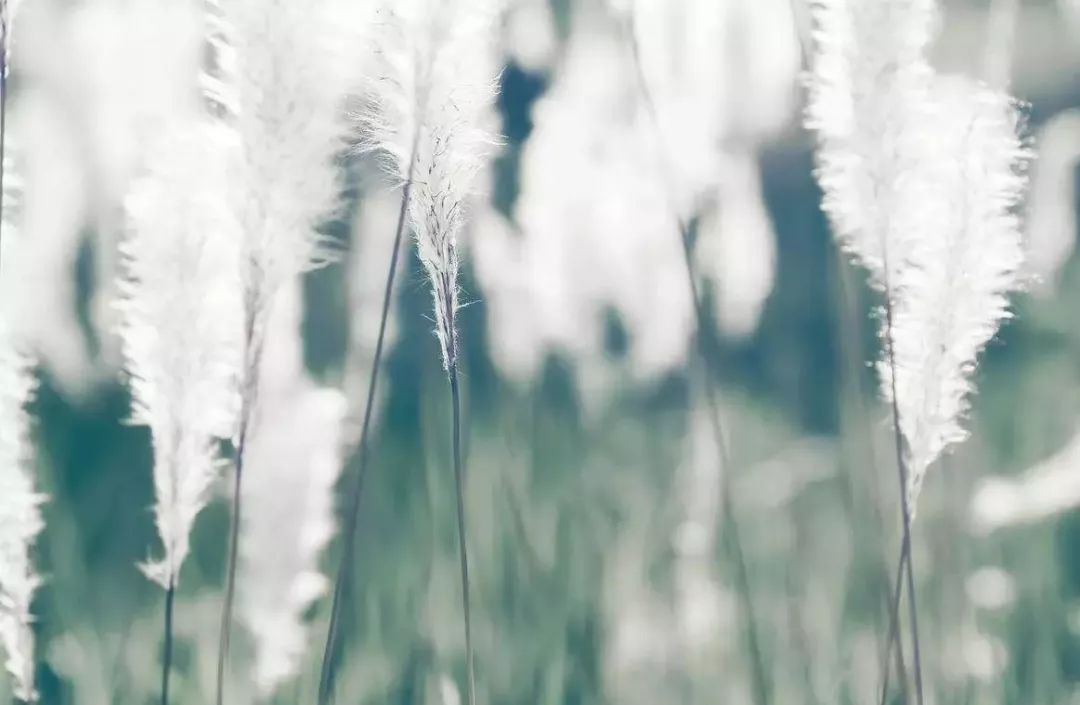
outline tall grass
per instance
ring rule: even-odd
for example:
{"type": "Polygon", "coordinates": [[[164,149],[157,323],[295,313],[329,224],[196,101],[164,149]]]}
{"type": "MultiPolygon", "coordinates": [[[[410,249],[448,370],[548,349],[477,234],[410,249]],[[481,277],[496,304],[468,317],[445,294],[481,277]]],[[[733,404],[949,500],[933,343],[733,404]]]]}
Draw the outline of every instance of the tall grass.
{"type": "Polygon", "coordinates": [[[325,239],[317,229],[337,206],[340,186],[334,160],[344,140],[343,105],[351,71],[346,48],[352,30],[339,13],[342,6],[334,0],[300,4],[285,1],[239,0],[222,5],[215,36],[229,61],[220,62],[221,106],[236,111],[226,117],[237,139],[236,159],[227,167],[233,211],[240,225],[240,269],[243,297],[243,361],[239,426],[235,440],[235,459],[231,521],[219,650],[216,703],[223,703],[225,674],[233,617],[239,532],[242,524],[242,484],[246,449],[257,426],[260,368],[266,327],[280,289],[298,275],[329,261],[325,239]]]}
{"type": "MultiPolygon", "coordinates": [[[[701,364],[701,373],[712,436],[720,466],[718,470],[722,485],[721,498],[725,523],[725,536],[731,548],[736,570],[736,583],[740,599],[751,669],[754,699],[757,705],[766,705],[772,700],[770,683],[759,635],[746,558],[736,516],[737,503],[733,497],[731,456],[721,414],[719,394],[711,371],[706,364],[701,364]]],[[[683,260],[685,278],[689,291],[695,322],[694,339],[700,360],[705,363],[709,358],[705,333],[710,327],[703,296],[698,284],[698,272],[695,265],[692,232],[678,204],[687,200],[687,194],[678,193],[675,179],[668,160],[679,156],[662,151],[658,156],[658,167],[663,173],[662,183],[668,190],[668,201],[675,223],[683,260]]],[[[641,52],[637,39],[634,14],[631,10],[626,19],[624,33],[629,46],[637,87],[659,144],[665,143],[652,93],[643,68],[641,52]]]]}
{"type": "MultiPolygon", "coordinates": [[[[903,531],[897,576],[906,565],[917,699],[923,700],[910,529],[925,472],[947,447],[967,437],[961,423],[972,388],[970,377],[979,354],[1007,315],[1008,295],[1020,286],[1021,242],[1016,210],[1026,181],[1020,173],[1028,156],[1018,140],[1016,110],[1007,98],[966,80],[939,77],[924,58],[936,7],[932,2],[887,2],[865,5],[837,0],[818,4],[815,11],[817,44],[807,124],[819,134],[818,177],[825,193],[824,204],[842,246],[871,273],[871,281],[884,295],[883,358],[879,364],[883,397],[891,404],[903,531]]],[[[901,587],[898,579],[890,617],[890,633],[884,665],[895,636],[901,587]]],[[[889,677],[886,669],[881,698],[884,703],[889,677]]]]}
{"type": "Polygon", "coordinates": [[[389,304],[405,223],[413,230],[419,256],[431,284],[437,336],[451,393],[453,466],[456,487],[462,597],[466,646],[468,703],[476,703],[469,572],[465,519],[458,334],[458,236],[465,223],[467,199],[493,139],[482,126],[494,96],[494,70],[491,63],[492,23],[497,13],[497,2],[413,0],[382,4],[377,15],[376,62],[368,87],[367,105],[357,114],[364,149],[383,153],[390,174],[403,184],[401,207],[384,297],[375,358],[362,422],[359,471],[348,510],[345,551],[338,572],[320,681],[320,703],[331,697],[334,651],[346,578],[351,568],[355,527],[367,457],[367,437],[389,304]]]}
{"type": "Polygon", "coordinates": [[[120,284],[123,350],[132,393],[133,422],[150,427],[153,443],[156,522],[164,551],[162,558],[141,565],[143,572],[166,591],[162,703],[168,703],[174,596],[196,518],[209,501],[223,464],[218,454],[219,442],[232,437],[240,407],[239,382],[241,374],[241,304],[236,227],[223,195],[228,136],[216,125],[196,119],[168,126],[148,154],[146,173],[134,184],[126,206],[130,233],[121,245],[125,274],[120,284]]]}
{"type": "MultiPolygon", "coordinates": [[[[202,76],[193,56],[178,108],[141,125],[135,177],[125,184],[116,327],[128,392],[113,401],[151,436],[152,484],[126,471],[146,435],[132,434],[122,468],[78,484],[62,472],[37,483],[30,409],[42,408],[41,463],[89,471],[105,464],[69,442],[101,409],[67,407],[46,370],[36,402],[35,353],[20,337],[21,279],[37,276],[8,256],[25,241],[17,225],[18,185],[5,152],[0,176],[0,642],[17,699],[84,702],[169,701],[395,701],[583,703],[724,700],[769,703],[891,702],[896,676],[904,702],[941,702],[956,664],[947,628],[927,628],[924,596],[938,576],[957,572],[918,542],[917,513],[938,510],[922,493],[929,472],[967,438],[977,370],[1024,284],[1020,210],[1030,155],[1021,135],[1023,108],[995,87],[939,72],[927,59],[940,17],[936,0],[813,0],[806,125],[815,133],[815,175],[842,262],[823,276],[842,279],[860,267],[877,301],[877,356],[863,361],[851,279],[842,280],[842,377],[874,370],[898,480],[896,573],[874,554],[872,597],[864,601],[861,551],[887,534],[861,477],[814,473],[836,465],[833,439],[814,439],[815,451],[790,438],[822,433],[805,398],[831,370],[812,368],[795,342],[820,332],[800,318],[822,277],[788,234],[777,241],[777,294],[769,299],[774,249],[745,265],[742,250],[805,215],[778,213],[773,201],[788,184],[758,184],[757,152],[775,117],[737,102],[756,83],[779,96],[785,80],[767,75],[724,88],[694,84],[730,74],[715,68],[746,50],[735,17],[767,6],[746,3],[540,2],[553,19],[549,47],[501,47],[534,67],[511,66],[501,107],[498,45],[507,9],[500,0],[202,0],[202,76]],[[345,173],[374,155],[400,192],[392,248],[382,277],[372,367],[362,400],[355,471],[342,488],[342,548],[336,566],[319,566],[333,536],[346,407],[326,317],[356,315],[337,301],[336,274],[304,276],[334,260],[345,173]],[[73,588],[73,568],[115,542],[128,570],[149,537],[95,532],[66,502],[91,496],[113,516],[141,491],[153,491],[153,528],[162,546],[138,567],[164,590],[164,638],[155,590],[152,621],[135,600],[123,629],[107,621],[113,599],[95,579],[73,588]],[[583,67],[574,88],[601,108],[564,112],[546,155],[566,172],[588,165],[613,182],[561,200],[535,187],[522,214],[514,206],[518,160],[532,128],[514,93],[533,80],[538,122],[563,64],[568,15],[577,22],[573,60],[583,67]],[[501,309],[543,329],[500,347],[526,359],[527,392],[506,387],[461,324],[470,253],[489,257],[489,222],[520,261],[503,283],[518,296],[501,309]],[[402,296],[403,310],[426,310],[432,326],[392,347],[385,331],[411,241],[425,282],[402,296]],[[685,404],[700,394],[711,470],[674,493],[670,472],[699,423],[685,404]],[[705,283],[745,267],[757,284],[743,318],[730,328],[709,315],[729,289],[705,283]],[[365,525],[380,522],[369,541],[381,547],[362,591],[350,589],[365,525]],[[725,267],[703,266],[707,238],[743,225],[725,267]],[[41,594],[33,550],[43,525],[41,483],[66,504],[48,514],[41,594]],[[569,232],[565,242],[513,243],[534,217],[569,232]],[[330,576],[334,584],[321,657],[309,640],[330,576]],[[440,564],[439,502],[454,511],[453,549],[440,564]],[[529,302],[536,289],[561,286],[560,265],[582,282],[569,293],[529,302]],[[470,411],[470,391],[502,395],[492,418],[470,411]],[[434,343],[441,366],[435,389],[415,381],[434,343]],[[432,442],[446,455],[437,476],[414,470],[432,442]],[[399,392],[378,424],[376,402],[388,375],[399,392]],[[651,385],[606,398],[588,393],[645,377],[651,385]],[[839,501],[854,560],[829,528],[839,501]],[[220,485],[228,485],[221,515],[198,521],[220,485]],[[526,459],[514,433],[518,408],[528,407],[526,459]],[[378,439],[395,470],[373,476],[378,439]],[[842,622],[865,603],[880,641],[858,620],[842,622]],[[717,546],[725,548],[730,587],[714,573],[717,546]],[[446,427],[416,429],[447,403],[446,427]],[[475,193],[490,176],[499,212],[475,193]],[[630,255],[613,243],[658,234],[630,255]],[[761,218],[722,217],[748,200],[761,218]],[[506,126],[511,148],[498,155],[497,118],[506,126]],[[217,545],[224,551],[224,590],[217,588],[217,545]],[[936,562],[917,577],[915,550],[936,562]],[[635,328],[626,311],[651,298],[635,328]],[[83,610],[96,612],[76,629],[65,620],[83,610]],[[349,610],[361,615],[355,634],[344,634],[349,610]],[[646,173],[634,181],[616,172],[628,164],[646,173]]],[[[0,152],[10,151],[6,122],[12,3],[0,4],[0,152]]],[[[108,286],[86,274],[111,256],[99,246],[79,257],[79,305],[108,286]]],[[[857,384],[848,384],[835,406],[871,418],[857,384]]],[[[840,431],[870,449],[874,424],[842,420],[840,431]]],[[[1050,699],[1063,687],[1048,677],[1024,696],[1050,699]]],[[[1000,55],[986,51],[987,72],[1004,84],[1000,55]]],[[[998,18],[1014,16],[1020,4],[1002,0],[998,18]]],[[[1044,653],[1032,673],[1056,673],[1044,653]]]]}

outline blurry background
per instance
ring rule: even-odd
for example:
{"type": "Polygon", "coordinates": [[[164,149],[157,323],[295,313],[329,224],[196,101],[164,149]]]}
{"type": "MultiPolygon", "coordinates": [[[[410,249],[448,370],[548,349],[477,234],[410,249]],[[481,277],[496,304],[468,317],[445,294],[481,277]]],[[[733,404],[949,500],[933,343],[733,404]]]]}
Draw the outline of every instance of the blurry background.
{"type": "MultiPolygon", "coordinates": [[[[875,301],[859,272],[841,260],[830,238],[812,173],[812,141],[799,123],[810,20],[803,0],[673,0],[636,3],[643,68],[657,106],[658,131],[642,108],[620,14],[598,0],[511,0],[500,29],[504,67],[495,124],[505,137],[473,207],[464,265],[464,332],[470,539],[481,703],[567,705],[751,702],[748,661],[720,495],[721,480],[698,386],[689,382],[693,323],[671,207],[693,224],[698,273],[709,298],[708,371],[719,382],[732,451],[729,476],[774,703],[875,702],[886,592],[900,539],[889,420],[877,394],[875,301]],[[668,155],[668,178],[657,168],[656,151],[668,155]]],[[[126,425],[129,399],[119,373],[112,301],[122,201],[144,138],[179,96],[168,76],[184,62],[200,27],[195,5],[127,0],[34,0],[23,7],[15,50],[11,122],[25,166],[24,255],[2,275],[25,278],[32,293],[19,303],[43,361],[35,413],[39,482],[50,497],[37,553],[46,581],[36,600],[43,703],[149,703],[158,682],[161,594],[135,567],[155,550],[148,431],[126,425]]],[[[950,0],[934,57],[941,68],[983,77],[1030,103],[1029,130],[1038,148],[1027,217],[1032,286],[979,365],[969,440],[931,472],[920,506],[914,549],[928,703],[1080,703],[1080,267],[1074,253],[1080,192],[1080,5],[1073,0],[950,0]]],[[[427,286],[412,252],[397,292],[372,465],[367,484],[339,679],[344,702],[457,705],[464,668],[445,381],[430,324],[427,286]]],[[[398,200],[369,161],[345,157],[345,208],[325,232],[341,243],[341,262],[306,276],[302,291],[303,362],[318,385],[344,390],[351,420],[362,407],[398,200]]],[[[198,521],[178,603],[177,702],[206,703],[212,691],[227,515],[220,499],[198,521]]],[[[306,673],[275,702],[312,702],[323,636],[325,601],[313,611],[306,673]]],[[[346,423],[342,440],[353,448],[357,424],[346,423]]],[[[336,565],[336,541],[323,565],[336,565]]]]}

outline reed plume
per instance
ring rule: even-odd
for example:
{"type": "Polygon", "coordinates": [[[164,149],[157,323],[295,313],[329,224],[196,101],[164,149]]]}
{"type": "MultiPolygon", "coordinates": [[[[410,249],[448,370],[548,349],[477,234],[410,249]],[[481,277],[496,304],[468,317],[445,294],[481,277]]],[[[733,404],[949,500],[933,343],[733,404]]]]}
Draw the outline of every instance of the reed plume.
{"type": "Polygon", "coordinates": [[[240,265],[243,295],[243,364],[240,418],[236,435],[231,526],[219,649],[216,703],[223,702],[224,672],[229,646],[235,590],[238,534],[242,521],[242,483],[246,444],[256,423],[259,371],[266,325],[279,289],[303,272],[327,263],[331,258],[327,240],[316,229],[333,213],[339,198],[338,175],[334,160],[344,143],[343,101],[349,86],[348,40],[351,30],[343,4],[330,0],[300,3],[283,0],[236,0],[218,7],[216,1],[208,4],[210,43],[217,61],[210,82],[215,89],[213,102],[236,132],[237,155],[228,168],[234,212],[240,226],[240,265]]]}
{"type": "Polygon", "coordinates": [[[883,357],[878,364],[884,397],[892,406],[904,533],[892,610],[888,650],[895,634],[900,591],[899,574],[906,564],[917,696],[922,697],[910,527],[925,472],[947,447],[966,437],[961,424],[978,355],[1007,314],[1007,295],[1019,287],[1022,253],[1018,220],[1014,214],[1025,183],[1021,171],[1027,155],[1017,136],[1017,110],[1007,98],[965,79],[938,77],[924,58],[937,7],[929,0],[866,3],[826,0],[815,5],[816,51],[806,124],[818,132],[817,176],[825,194],[823,204],[842,248],[869,271],[872,284],[884,294],[883,357]]]}
{"type": "MultiPolygon", "coordinates": [[[[38,699],[34,684],[34,638],[30,608],[34,593],[40,582],[31,559],[31,550],[36,537],[44,525],[40,510],[44,497],[35,490],[32,475],[32,452],[28,406],[33,396],[35,386],[31,359],[22,348],[13,328],[14,306],[20,299],[16,292],[18,281],[11,278],[13,271],[9,266],[6,272],[0,271],[0,427],[0,640],[7,670],[14,678],[14,696],[27,702],[38,699]]],[[[14,243],[16,219],[14,212],[21,185],[11,170],[11,156],[5,155],[7,181],[3,184],[7,196],[1,218],[6,237],[0,244],[0,261],[8,262],[14,243]]]]}
{"type": "Polygon", "coordinates": [[[167,702],[173,601],[194,521],[210,499],[212,486],[221,474],[220,441],[230,439],[235,431],[240,402],[238,385],[241,371],[241,307],[236,226],[226,203],[225,159],[230,145],[228,134],[218,125],[194,122],[169,126],[148,150],[146,172],[134,183],[125,204],[129,231],[120,248],[124,273],[119,285],[122,347],[132,394],[133,422],[149,427],[153,441],[156,526],[163,545],[163,556],[142,565],[143,572],[166,591],[166,628],[161,702],[167,702]]]}
{"type": "Polygon", "coordinates": [[[1031,155],[1018,136],[1020,115],[1009,97],[961,78],[943,77],[935,81],[922,132],[927,152],[920,182],[924,236],[914,238],[904,266],[898,273],[893,338],[895,365],[879,366],[887,390],[895,390],[909,466],[908,502],[914,512],[926,471],[947,448],[968,437],[963,422],[974,387],[971,380],[979,355],[1009,314],[1009,295],[1022,288],[1023,245],[1018,211],[1027,181],[1025,169],[1031,155]]]}
{"type": "Polygon", "coordinates": [[[125,275],[120,284],[124,352],[133,395],[133,421],[149,427],[153,435],[157,525],[164,549],[163,557],[142,566],[148,577],[167,589],[175,584],[188,549],[188,538],[196,516],[208,501],[211,485],[220,473],[217,440],[233,437],[239,405],[240,317],[239,277],[236,266],[235,225],[221,196],[225,188],[222,141],[228,137],[211,125],[175,126],[148,152],[147,171],[134,185],[125,203],[130,231],[121,246],[125,275]]]}
{"type": "Polygon", "coordinates": [[[967,437],[961,423],[972,387],[969,380],[979,354],[1007,314],[1007,295],[1020,288],[1021,240],[1017,211],[1026,181],[1023,169],[1030,156],[1018,137],[1019,117],[1015,105],[1005,96],[964,78],[937,76],[922,57],[933,22],[933,4],[924,0],[913,2],[849,3],[829,0],[816,8],[818,51],[807,122],[819,135],[817,175],[825,193],[823,204],[842,247],[870,272],[872,283],[885,293],[892,320],[882,332],[887,354],[879,364],[884,398],[897,401],[908,476],[906,491],[913,511],[925,472],[947,447],[967,437]]]}
{"type": "Polygon", "coordinates": [[[458,269],[457,238],[465,221],[465,203],[475,186],[475,180],[495,139],[483,124],[495,94],[495,72],[491,58],[491,25],[497,9],[497,0],[470,3],[463,0],[414,0],[385,4],[381,14],[385,21],[377,51],[381,62],[373,82],[370,102],[358,115],[365,146],[383,153],[390,173],[414,186],[407,212],[420,259],[431,282],[437,330],[444,368],[448,371],[458,363],[455,318],[458,307],[458,269]]]}
{"type": "Polygon", "coordinates": [[[459,304],[457,239],[465,221],[465,203],[495,138],[482,125],[495,95],[495,70],[492,64],[493,21],[499,8],[499,0],[407,0],[403,2],[382,2],[377,8],[375,57],[365,105],[355,115],[361,134],[360,150],[380,153],[389,174],[404,185],[397,235],[386,286],[379,339],[361,435],[361,468],[349,509],[343,565],[339,568],[321,678],[319,702],[327,702],[332,685],[332,658],[344,582],[350,563],[366,453],[366,441],[380,353],[400,241],[406,221],[414,233],[418,254],[430,281],[435,311],[435,330],[450,385],[453,410],[453,446],[468,681],[469,704],[475,703],[475,691],[461,449],[457,322],[459,304]]]}

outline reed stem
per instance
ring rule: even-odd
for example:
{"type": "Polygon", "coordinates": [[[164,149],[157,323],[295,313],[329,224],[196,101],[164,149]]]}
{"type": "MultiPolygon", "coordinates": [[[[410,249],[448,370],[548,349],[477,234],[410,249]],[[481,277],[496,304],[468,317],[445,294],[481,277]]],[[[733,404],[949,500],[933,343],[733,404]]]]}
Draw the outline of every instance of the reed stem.
{"type": "Polygon", "coordinates": [[[240,416],[240,427],[235,454],[235,467],[233,493],[231,505],[232,510],[227,559],[226,586],[220,628],[216,681],[215,705],[222,705],[224,701],[224,690],[225,670],[228,655],[232,625],[241,520],[242,494],[242,481],[246,447],[255,401],[255,393],[261,348],[261,342],[256,336],[256,320],[257,303],[249,301],[245,332],[248,343],[248,350],[240,416]]]}
{"type": "Polygon", "coordinates": [[[173,613],[176,587],[174,580],[170,580],[166,593],[164,609],[164,650],[162,668],[161,695],[161,705],[169,705],[169,686],[173,647],[173,613]]]}
{"type": "MultiPolygon", "coordinates": [[[[453,454],[457,507],[457,521],[462,589],[467,666],[468,688],[468,705],[476,705],[475,691],[474,658],[471,629],[471,611],[470,588],[465,520],[463,464],[461,450],[460,396],[457,364],[455,359],[448,368],[453,414],[453,454]]],[[[456,332],[456,327],[452,324],[450,328],[456,332]]]]}
{"type": "Polygon", "coordinates": [[[330,701],[334,675],[334,660],[340,625],[342,604],[353,567],[356,534],[364,482],[367,473],[369,450],[369,433],[384,347],[385,333],[404,236],[406,218],[412,185],[412,166],[403,189],[392,254],[387,274],[377,339],[369,381],[359,441],[357,477],[350,495],[343,533],[345,543],[336,578],[326,639],[321,665],[318,698],[319,705],[325,705],[330,701]]]}
{"type": "MultiPolygon", "coordinates": [[[[901,422],[897,397],[896,374],[897,370],[893,345],[893,334],[894,328],[891,289],[888,278],[888,253],[886,245],[884,249],[884,268],[886,331],[886,351],[890,367],[891,401],[893,420],[893,431],[903,525],[903,538],[897,571],[896,588],[890,618],[890,630],[887,638],[885,663],[887,664],[898,633],[898,617],[900,594],[900,574],[906,564],[906,581],[909,594],[909,619],[911,627],[913,667],[917,704],[923,705],[923,692],[916,598],[911,557],[911,517],[907,494],[908,470],[903,454],[903,442],[901,434],[901,422]]],[[[880,705],[885,705],[887,693],[883,686],[880,705]]]]}
{"type": "MultiPolygon", "coordinates": [[[[902,543],[900,555],[896,570],[895,581],[889,600],[889,625],[885,651],[882,658],[881,670],[883,675],[883,681],[881,689],[881,705],[885,704],[890,683],[890,670],[888,666],[893,644],[897,643],[897,656],[901,657],[903,648],[902,638],[898,628],[899,618],[899,605],[903,586],[902,581],[905,574],[906,563],[909,557],[909,545],[905,538],[902,543]]],[[[897,673],[904,687],[904,699],[907,703],[906,686],[906,673],[902,669],[897,673]]],[[[902,657],[898,663],[898,669],[902,665],[902,657]]]]}
{"type": "MultiPolygon", "coordinates": [[[[704,333],[709,325],[695,276],[690,228],[678,211],[667,164],[661,156],[660,167],[669,192],[670,205],[676,221],[682,250],[686,276],[694,311],[696,327],[695,338],[699,356],[703,364],[703,376],[710,421],[721,464],[721,495],[726,526],[725,530],[736,566],[736,586],[742,608],[750,657],[753,693],[756,705],[767,705],[770,701],[770,689],[757,629],[745,555],[734,513],[731,482],[731,466],[719,408],[718,394],[707,366],[708,354],[704,333]]],[[[656,107],[647,83],[631,18],[623,28],[631,51],[633,67],[641,97],[657,137],[661,136],[656,107]]]]}

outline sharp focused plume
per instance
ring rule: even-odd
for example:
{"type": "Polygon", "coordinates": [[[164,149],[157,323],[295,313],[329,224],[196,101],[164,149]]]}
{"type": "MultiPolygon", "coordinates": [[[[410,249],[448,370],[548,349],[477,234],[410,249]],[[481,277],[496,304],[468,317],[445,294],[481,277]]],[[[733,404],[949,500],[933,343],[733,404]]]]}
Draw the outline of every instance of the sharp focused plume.
{"type": "Polygon", "coordinates": [[[223,168],[229,147],[227,135],[217,126],[192,124],[169,127],[148,154],[146,173],[133,186],[126,204],[130,232],[121,247],[126,272],[121,284],[122,337],[126,366],[131,378],[134,422],[150,427],[153,439],[157,524],[164,548],[164,557],[143,566],[147,575],[167,589],[175,585],[188,548],[189,535],[196,516],[209,500],[209,491],[220,470],[218,441],[231,438],[236,428],[241,354],[240,286],[236,250],[236,228],[223,197],[226,187],[223,168]]]}
{"type": "Polygon", "coordinates": [[[402,2],[383,2],[377,15],[376,62],[369,85],[369,102],[358,116],[365,147],[386,153],[391,174],[414,185],[409,206],[409,220],[416,237],[418,253],[432,283],[437,331],[446,368],[456,363],[456,343],[453,321],[458,305],[458,267],[457,239],[465,220],[465,202],[495,139],[483,124],[495,96],[496,70],[492,58],[493,24],[498,6],[497,0],[409,0],[402,2]]]}
{"type": "Polygon", "coordinates": [[[972,388],[970,379],[979,354],[1008,314],[1008,295],[1021,286],[1022,246],[1017,211],[1026,181],[1022,170],[1029,156],[1018,137],[1019,115],[1011,100],[969,80],[938,76],[922,56],[931,33],[934,5],[928,0],[886,0],[870,3],[829,0],[816,5],[817,45],[807,123],[819,136],[817,176],[825,192],[824,204],[842,247],[870,271],[873,283],[886,294],[890,315],[882,317],[885,358],[879,365],[885,397],[895,396],[908,470],[908,499],[913,511],[925,472],[947,447],[966,438],[961,423],[972,388]]]}
{"type": "MultiPolygon", "coordinates": [[[[1018,210],[1027,181],[1023,170],[1030,156],[1018,137],[1019,114],[1010,98],[959,78],[935,80],[924,131],[927,153],[924,170],[920,170],[922,237],[913,238],[912,247],[897,275],[892,345],[895,363],[895,389],[909,461],[909,501],[913,508],[926,471],[948,446],[966,439],[967,433],[961,424],[973,386],[971,376],[983,347],[994,337],[1002,321],[1010,315],[1008,295],[1022,287],[1023,245],[1018,210]]],[[[892,365],[878,365],[889,390],[892,365]]]]}
{"type": "Polygon", "coordinates": [[[934,0],[882,0],[868,3],[857,0],[822,0],[815,5],[815,50],[806,125],[818,133],[817,168],[816,174],[824,192],[823,208],[829,215],[841,246],[871,273],[879,287],[884,285],[886,259],[890,268],[900,267],[904,257],[896,248],[919,234],[911,219],[916,217],[914,206],[920,196],[915,178],[924,150],[922,130],[932,71],[924,56],[934,16],[934,0]]]}

